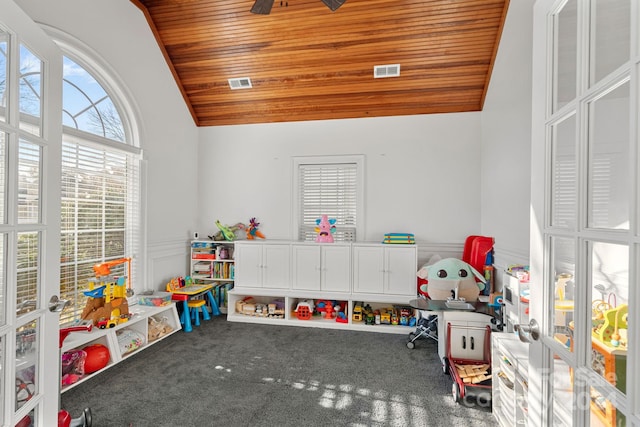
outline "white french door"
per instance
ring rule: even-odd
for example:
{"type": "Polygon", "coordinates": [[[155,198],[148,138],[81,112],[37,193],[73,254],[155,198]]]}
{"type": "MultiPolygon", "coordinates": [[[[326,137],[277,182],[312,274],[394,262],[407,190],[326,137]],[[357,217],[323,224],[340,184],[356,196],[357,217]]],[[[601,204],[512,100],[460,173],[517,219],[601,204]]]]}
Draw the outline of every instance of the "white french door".
{"type": "Polygon", "coordinates": [[[57,425],[59,385],[58,313],[49,310],[49,300],[59,292],[59,220],[61,119],[62,54],[51,40],[12,0],[0,0],[0,366],[0,425],[11,426],[31,420],[36,427],[57,425]]]}
{"type": "Polygon", "coordinates": [[[639,70],[640,66],[638,20],[639,6],[636,0],[537,0],[534,6],[531,247],[531,317],[540,334],[538,340],[531,334],[529,374],[529,426],[640,426],[640,407],[638,322],[640,237],[638,223],[638,168],[639,70]]]}

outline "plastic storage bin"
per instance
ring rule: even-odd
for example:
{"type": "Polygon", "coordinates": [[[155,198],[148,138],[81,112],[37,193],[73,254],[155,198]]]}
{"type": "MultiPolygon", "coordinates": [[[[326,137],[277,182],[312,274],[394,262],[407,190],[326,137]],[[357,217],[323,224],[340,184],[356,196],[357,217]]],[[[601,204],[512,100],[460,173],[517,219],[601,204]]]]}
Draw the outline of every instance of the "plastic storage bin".
{"type": "Polygon", "coordinates": [[[141,294],[138,295],[138,302],[140,305],[153,306],[163,306],[167,305],[171,303],[171,293],[167,292],[156,292],[147,295],[141,294]]]}

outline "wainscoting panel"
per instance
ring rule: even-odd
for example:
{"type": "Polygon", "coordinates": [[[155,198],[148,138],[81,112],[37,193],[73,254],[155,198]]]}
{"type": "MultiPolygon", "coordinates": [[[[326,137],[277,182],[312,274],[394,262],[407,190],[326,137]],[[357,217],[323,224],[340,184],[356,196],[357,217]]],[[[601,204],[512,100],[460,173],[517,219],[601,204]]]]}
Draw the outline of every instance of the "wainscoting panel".
{"type": "Polygon", "coordinates": [[[190,242],[187,240],[178,240],[174,241],[166,241],[150,243],[147,248],[147,274],[146,289],[159,290],[164,290],[167,282],[174,277],[188,275],[189,267],[190,242]]]}

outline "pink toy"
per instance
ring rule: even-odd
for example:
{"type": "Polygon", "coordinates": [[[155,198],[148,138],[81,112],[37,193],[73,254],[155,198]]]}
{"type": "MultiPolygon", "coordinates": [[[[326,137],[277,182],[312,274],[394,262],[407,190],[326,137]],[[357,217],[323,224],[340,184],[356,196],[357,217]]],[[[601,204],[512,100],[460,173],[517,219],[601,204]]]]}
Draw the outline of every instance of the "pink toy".
{"type": "Polygon", "coordinates": [[[314,229],[318,234],[316,238],[316,242],[323,243],[333,243],[334,241],[333,234],[336,228],[335,225],[336,219],[328,219],[328,215],[322,215],[321,219],[317,219],[315,223],[319,226],[314,229]]]}

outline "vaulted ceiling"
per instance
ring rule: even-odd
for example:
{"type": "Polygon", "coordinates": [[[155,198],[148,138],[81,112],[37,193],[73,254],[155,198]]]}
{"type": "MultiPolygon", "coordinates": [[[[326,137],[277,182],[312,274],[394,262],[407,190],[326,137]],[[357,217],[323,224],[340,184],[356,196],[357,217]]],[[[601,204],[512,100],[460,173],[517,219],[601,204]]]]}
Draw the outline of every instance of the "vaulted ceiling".
{"type": "Polygon", "coordinates": [[[130,0],[143,11],[197,125],[207,126],[475,111],[482,109],[508,6],[509,0],[348,0],[334,12],[320,0],[276,0],[269,15],[250,13],[255,0],[130,0]],[[374,79],[374,66],[400,64],[400,76],[374,79]],[[231,90],[228,79],[250,78],[251,88],[231,90]]]}

